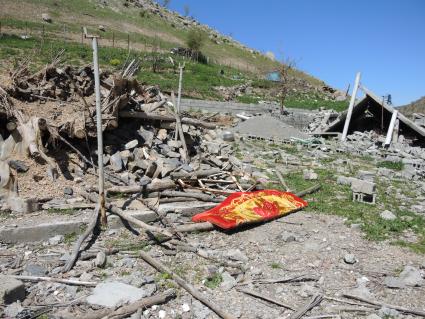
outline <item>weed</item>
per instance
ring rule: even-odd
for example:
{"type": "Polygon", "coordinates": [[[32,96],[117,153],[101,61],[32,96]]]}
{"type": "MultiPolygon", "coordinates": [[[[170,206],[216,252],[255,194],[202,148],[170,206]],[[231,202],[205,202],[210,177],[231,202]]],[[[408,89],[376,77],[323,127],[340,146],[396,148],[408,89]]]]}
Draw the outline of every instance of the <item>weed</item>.
{"type": "Polygon", "coordinates": [[[390,169],[394,170],[399,171],[403,170],[404,166],[404,163],[400,162],[402,161],[397,162],[387,161],[382,161],[377,163],[377,167],[381,167],[390,169]]]}
{"type": "Polygon", "coordinates": [[[282,269],[283,267],[280,263],[276,262],[272,262],[270,265],[271,268],[274,269],[282,269]]]}
{"type": "Polygon", "coordinates": [[[68,245],[72,244],[76,240],[77,236],[76,232],[72,232],[72,233],[65,234],[64,237],[64,243],[68,245]]]}
{"type": "Polygon", "coordinates": [[[75,210],[71,208],[66,209],[50,208],[47,210],[48,214],[58,214],[67,215],[71,215],[75,213],[75,210]]]}
{"type": "Polygon", "coordinates": [[[205,282],[205,286],[211,289],[215,289],[220,285],[223,280],[222,276],[220,273],[216,273],[215,275],[210,278],[208,278],[205,282]]]}

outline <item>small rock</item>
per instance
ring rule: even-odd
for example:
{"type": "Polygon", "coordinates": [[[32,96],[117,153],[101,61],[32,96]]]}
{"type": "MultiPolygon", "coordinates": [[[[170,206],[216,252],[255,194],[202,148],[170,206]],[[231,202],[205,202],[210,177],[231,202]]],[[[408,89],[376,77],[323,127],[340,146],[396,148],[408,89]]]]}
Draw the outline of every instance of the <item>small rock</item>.
{"type": "Polygon", "coordinates": [[[392,318],[396,318],[400,316],[400,314],[397,310],[389,308],[385,306],[383,306],[383,307],[379,309],[378,313],[381,318],[388,318],[388,317],[392,318]]]}
{"type": "Polygon", "coordinates": [[[190,306],[186,303],[184,303],[181,307],[183,312],[189,312],[190,310],[190,306]]]}
{"type": "Polygon", "coordinates": [[[381,317],[375,314],[371,314],[367,316],[366,319],[381,319],[381,317]]]}
{"type": "Polygon", "coordinates": [[[285,232],[281,235],[281,239],[285,242],[293,242],[297,240],[294,234],[285,232]]]}
{"type": "Polygon", "coordinates": [[[166,318],[167,314],[166,311],[162,310],[161,309],[158,313],[158,317],[161,319],[162,319],[166,318]]]}
{"type": "Polygon", "coordinates": [[[356,257],[352,254],[346,254],[344,257],[344,262],[348,264],[355,264],[357,261],[356,257]]]}
{"type": "Polygon", "coordinates": [[[62,242],[63,242],[64,238],[64,236],[62,235],[58,235],[51,237],[48,241],[50,245],[57,245],[62,242]]]}
{"type": "Polygon", "coordinates": [[[122,170],[123,168],[123,160],[120,152],[117,152],[111,156],[110,159],[111,168],[115,171],[118,172],[122,170]]]}
{"type": "Polygon", "coordinates": [[[106,28],[102,25],[99,25],[98,29],[103,32],[106,32],[106,28]]]}
{"type": "Polygon", "coordinates": [[[220,286],[224,291],[228,291],[235,287],[237,283],[235,279],[227,272],[223,272],[222,277],[222,282],[220,286]]]}
{"type": "Polygon", "coordinates": [[[318,174],[316,173],[312,170],[304,170],[303,175],[304,179],[307,180],[317,180],[318,178],[318,174]]]}
{"type": "Polygon", "coordinates": [[[7,162],[12,169],[14,169],[19,173],[23,173],[28,171],[29,169],[29,168],[23,161],[17,160],[11,160],[7,162]]]}
{"type": "Polygon", "coordinates": [[[52,21],[52,19],[48,13],[42,13],[42,20],[46,22],[51,23],[52,21]]]}
{"type": "Polygon", "coordinates": [[[125,144],[125,148],[126,150],[130,150],[134,148],[138,145],[138,140],[136,139],[133,140],[125,144]]]}
{"type": "Polygon", "coordinates": [[[248,262],[248,257],[244,254],[238,249],[229,249],[226,254],[226,256],[230,259],[235,261],[248,262]]]}
{"type": "Polygon", "coordinates": [[[397,216],[390,211],[388,210],[386,210],[380,213],[380,217],[385,220],[393,220],[397,219],[397,216]]]}
{"type": "Polygon", "coordinates": [[[67,195],[72,196],[73,194],[73,189],[70,187],[65,187],[64,190],[64,194],[67,195]]]}
{"type": "Polygon", "coordinates": [[[407,286],[413,287],[418,286],[422,286],[424,282],[424,280],[422,277],[420,270],[414,267],[410,266],[405,266],[404,270],[400,273],[399,277],[387,277],[384,281],[384,283],[387,287],[392,288],[404,288],[407,286]]]}
{"type": "Polygon", "coordinates": [[[29,264],[24,268],[24,272],[32,276],[45,276],[48,272],[45,268],[39,265],[35,264],[29,264]]]}
{"type": "Polygon", "coordinates": [[[13,318],[17,317],[18,314],[24,310],[24,309],[21,305],[20,301],[18,301],[11,304],[4,309],[4,313],[6,317],[13,318]]]}
{"type": "Polygon", "coordinates": [[[106,264],[107,259],[106,255],[103,251],[99,251],[96,256],[95,263],[96,267],[103,268],[106,264]]]}
{"type": "Polygon", "coordinates": [[[164,141],[167,137],[168,133],[167,135],[167,130],[165,129],[159,129],[157,134],[157,138],[162,141],[164,141]]]}

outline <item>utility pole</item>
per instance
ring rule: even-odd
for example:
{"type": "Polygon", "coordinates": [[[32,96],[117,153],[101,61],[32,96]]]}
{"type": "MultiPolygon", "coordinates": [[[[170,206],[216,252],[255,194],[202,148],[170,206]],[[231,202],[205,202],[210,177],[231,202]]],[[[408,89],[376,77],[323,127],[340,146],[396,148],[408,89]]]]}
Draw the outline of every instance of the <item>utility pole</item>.
{"type": "Polygon", "coordinates": [[[98,36],[92,35],[87,35],[87,30],[84,26],[84,34],[86,38],[92,38],[93,58],[95,86],[96,110],[97,132],[98,157],[99,193],[99,201],[98,205],[101,218],[101,222],[103,226],[107,226],[107,220],[105,206],[104,176],[103,151],[103,144],[102,121],[102,116],[100,90],[99,66],[98,63],[98,36]]]}
{"type": "Polygon", "coordinates": [[[345,141],[347,135],[350,122],[355,101],[360,81],[361,75],[359,71],[356,75],[355,82],[348,110],[344,126],[343,132],[341,137],[341,141],[345,141]]]}
{"type": "Polygon", "coordinates": [[[180,114],[180,108],[181,96],[182,84],[183,74],[183,70],[185,66],[185,61],[182,66],[179,62],[179,82],[178,93],[177,110],[177,114],[180,114]]]}

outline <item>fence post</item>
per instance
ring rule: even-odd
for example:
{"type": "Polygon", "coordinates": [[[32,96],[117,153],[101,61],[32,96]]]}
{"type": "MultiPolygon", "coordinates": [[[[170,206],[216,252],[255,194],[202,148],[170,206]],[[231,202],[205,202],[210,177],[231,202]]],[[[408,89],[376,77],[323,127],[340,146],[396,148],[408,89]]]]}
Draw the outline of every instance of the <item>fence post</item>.
{"type": "Polygon", "coordinates": [[[112,36],[112,46],[114,49],[115,45],[115,35],[113,31],[112,36]]]}
{"type": "Polygon", "coordinates": [[[127,42],[128,52],[130,52],[130,36],[128,33],[127,38],[127,42]]]}

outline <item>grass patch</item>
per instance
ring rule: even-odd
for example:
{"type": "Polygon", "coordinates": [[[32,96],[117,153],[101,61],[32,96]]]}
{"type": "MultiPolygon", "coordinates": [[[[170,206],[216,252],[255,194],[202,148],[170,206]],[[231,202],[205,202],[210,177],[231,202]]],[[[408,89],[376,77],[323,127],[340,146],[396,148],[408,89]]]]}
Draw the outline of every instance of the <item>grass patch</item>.
{"type": "Polygon", "coordinates": [[[382,161],[377,163],[377,167],[380,167],[390,169],[397,171],[399,171],[403,170],[404,167],[404,163],[400,162],[402,161],[397,162],[387,161],[382,161]]]}
{"type": "Polygon", "coordinates": [[[220,273],[216,273],[215,275],[210,278],[208,278],[205,282],[205,286],[211,289],[215,289],[220,285],[223,280],[222,276],[220,273]]]}
{"type": "Polygon", "coordinates": [[[347,101],[341,101],[327,100],[313,97],[309,98],[304,98],[290,97],[285,100],[285,106],[289,108],[296,108],[313,110],[322,107],[326,109],[332,109],[339,112],[347,109],[348,105],[347,101]]]}
{"type": "Polygon", "coordinates": [[[76,241],[77,237],[77,233],[76,232],[72,232],[72,233],[65,234],[64,237],[64,243],[68,245],[69,245],[76,241]]]}
{"type": "Polygon", "coordinates": [[[271,268],[274,269],[282,269],[283,267],[280,263],[276,262],[272,262],[270,265],[271,268]]]}
{"type": "Polygon", "coordinates": [[[66,209],[50,208],[47,211],[48,214],[58,214],[67,215],[71,215],[75,213],[75,210],[71,208],[66,209]]]}

